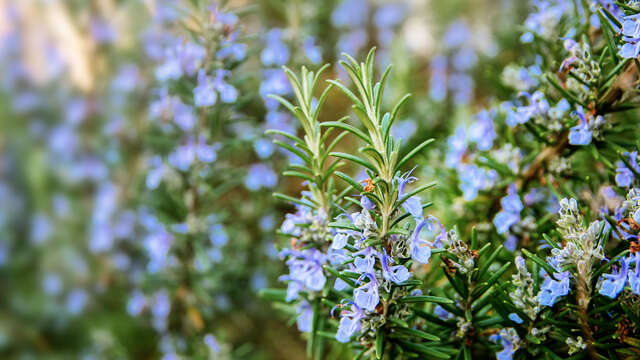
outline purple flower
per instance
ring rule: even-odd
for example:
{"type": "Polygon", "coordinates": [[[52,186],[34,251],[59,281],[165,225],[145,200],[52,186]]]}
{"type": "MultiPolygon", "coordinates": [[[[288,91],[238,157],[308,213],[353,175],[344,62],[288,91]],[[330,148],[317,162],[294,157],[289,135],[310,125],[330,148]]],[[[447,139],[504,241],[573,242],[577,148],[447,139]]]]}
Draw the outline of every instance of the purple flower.
{"type": "Polygon", "coordinates": [[[238,20],[238,18],[236,14],[232,12],[227,12],[219,11],[216,4],[208,7],[212,14],[214,20],[224,25],[231,27],[235,26],[238,20]]]}
{"type": "Polygon", "coordinates": [[[461,71],[466,71],[470,69],[475,65],[477,61],[477,57],[476,53],[474,49],[469,47],[463,47],[456,51],[453,57],[453,66],[456,70],[461,71]]]}
{"type": "Polygon", "coordinates": [[[503,244],[505,248],[509,251],[515,251],[517,246],[517,242],[518,238],[514,235],[513,234],[509,234],[503,244]]]}
{"type": "Polygon", "coordinates": [[[116,33],[114,29],[106,20],[99,18],[92,18],[90,25],[91,34],[98,44],[102,44],[113,43],[116,39],[116,33]]]}
{"type": "Polygon", "coordinates": [[[592,135],[591,131],[590,131],[587,123],[582,123],[576,126],[575,126],[570,129],[569,138],[569,143],[572,145],[587,145],[591,143],[592,135]]]}

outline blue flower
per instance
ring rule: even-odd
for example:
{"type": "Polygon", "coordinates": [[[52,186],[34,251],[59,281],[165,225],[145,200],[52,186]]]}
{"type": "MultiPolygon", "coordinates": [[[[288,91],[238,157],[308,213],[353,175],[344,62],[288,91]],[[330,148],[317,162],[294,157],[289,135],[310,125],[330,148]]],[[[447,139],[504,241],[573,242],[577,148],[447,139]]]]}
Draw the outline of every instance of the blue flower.
{"type": "Polygon", "coordinates": [[[407,140],[411,138],[415,134],[417,130],[417,126],[415,121],[408,119],[409,120],[398,121],[394,122],[391,128],[390,132],[392,137],[398,139],[407,140]]]}
{"type": "Polygon", "coordinates": [[[374,311],[379,302],[379,298],[378,285],[377,281],[375,277],[372,273],[367,273],[362,275],[358,281],[360,283],[364,284],[354,290],[354,300],[357,306],[363,309],[370,311],[374,311]],[[363,283],[363,278],[368,278],[369,282],[363,283]]]}
{"type": "Polygon", "coordinates": [[[490,112],[483,110],[475,115],[476,120],[469,129],[469,140],[476,143],[479,150],[486,151],[492,148],[494,139],[496,138],[496,133],[494,128],[493,119],[495,116],[495,112],[490,112]]]}
{"type": "Polygon", "coordinates": [[[215,89],[219,92],[222,102],[227,103],[233,103],[237,100],[238,96],[238,92],[235,87],[225,82],[224,79],[231,72],[223,69],[218,69],[216,72],[216,76],[213,81],[213,85],[215,89]]]}
{"type": "Polygon", "coordinates": [[[517,314],[516,313],[512,313],[508,315],[509,319],[514,322],[518,324],[522,324],[523,322],[522,318],[517,314]]]}
{"type": "Polygon", "coordinates": [[[632,183],[634,179],[634,175],[632,171],[625,166],[623,162],[618,162],[618,166],[616,170],[616,174],[615,178],[616,184],[620,187],[629,187],[632,183]]]}
{"type": "Polygon", "coordinates": [[[621,267],[619,270],[613,270],[611,274],[605,274],[601,276],[603,280],[600,285],[599,293],[602,295],[607,296],[611,298],[616,298],[619,293],[623,290],[626,283],[628,270],[628,265],[624,258],[620,259],[621,267]]]}
{"type": "Polygon", "coordinates": [[[337,48],[347,53],[357,53],[362,47],[366,45],[368,37],[367,32],[363,29],[354,29],[354,30],[347,32],[340,36],[338,40],[337,48]]]}
{"type": "Polygon", "coordinates": [[[495,216],[493,222],[496,227],[499,234],[502,234],[508,232],[510,227],[520,221],[520,213],[524,207],[516,190],[515,184],[511,184],[508,189],[508,195],[501,199],[502,210],[495,216]]]}
{"type": "Polygon", "coordinates": [[[85,289],[77,288],[72,290],[67,297],[66,302],[66,307],[70,314],[74,315],[78,315],[79,313],[83,311],[89,299],[89,295],[85,289]]]}
{"type": "Polygon", "coordinates": [[[384,4],[379,7],[374,14],[373,21],[378,28],[389,28],[398,25],[401,21],[405,19],[407,11],[407,4],[384,4]]]}
{"type": "Polygon", "coordinates": [[[620,161],[617,162],[616,176],[615,179],[617,185],[621,187],[627,187],[631,185],[635,179],[634,170],[636,173],[640,173],[640,166],[638,163],[638,153],[639,152],[635,151],[630,153],[626,152],[621,155],[628,157],[629,162],[632,168],[632,169],[627,168],[626,164],[624,162],[620,161]]]}
{"type": "Polygon", "coordinates": [[[215,91],[212,83],[209,78],[206,74],[204,69],[200,69],[198,72],[197,81],[197,86],[193,89],[194,97],[194,102],[197,107],[206,107],[211,106],[215,104],[217,99],[217,95],[215,91]]]}
{"type": "Polygon", "coordinates": [[[432,99],[436,101],[440,101],[444,100],[447,94],[446,77],[447,65],[447,61],[446,56],[438,55],[433,58],[431,64],[430,87],[430,94],[432,99]]]}
{"type": "Polygon", "coordinates": [[[495,343],[499,343],[503,346],[502,350],[496,353],[497,360],[512,360],[514,355],[518,348],[519,337],[513,328],[507,328],[501,330],[498,334],[494,334],[490,336],[489,340],[495,343]]]}
{"type": "Polygon", "coordinates": [[[454,315],[446,310],[440,305],[436,305],[434,309],[434,314],[439,318],[443,320],[454,318],[454,315]]]}
{"type": "Polygon", "coordinates": [[[294,300],[298,298],[298,293],[303,290],[304,290],[304,284],[299,281],[292,280],[290,277],[285,275],[280,277],[279,280],[283,281],[288,280],[286,298],[285,300],[288,302],[294,300]]]}
{"type": "Polygon", "coordinates": [[[245,179],[245,185],[248,189],[252,191],[256,191],[262,188],[273,188],[277,183],[277,176],[274,171],[270,168],[263,164],[255,164],[249,167],[248,173],[245,179]]]}
{"type": "MultiPolygon", "coordinates": [[[[268,69],[263,72],[263,80],[260,86],[259,92],[265,103],[268,110],[275,110],[280,105],[275,99],[267,98],[270,94],[283,96],[291,92],[291,87],[284,71],[277,69],[268,69]]],[[[272,120],[268,118],[267,121],[272,120]]]]}
{"type": "Polygon", "coordinates": [[[344,0],[336,7],[331,15],[332,24],[337,27],[346,27],[357,28],[365,25],[368,18],[368,2],[365,0],[344,0]]]}
{"type": "Polygon", "coordinates": [[[336,280],[334,284],[334,289],[338,291],[341,291],[347,289],[349,286],[350,285],[343,280],[339,278],[336,278],[336,280]]]}
{"type": "Polygon", "coordinates": [[[447,141],[448,143],[448,147],[445,162],[448,167],[453,168],[457,168],[460,164],[464,155],[467,150],[467,138],[465,129],[461,126],[456,128],[454,135],[450,136],[447,141]]]}
{"type": "Polygon", "coordinates": [[[549,275],[545,274],[545,278],[541,287],[538,297],[540,305],[553,306],[559,297],[567,295],[569,292],[570,282],[569,278],[570,274],[567,270],[563,272],[556,272],[555,276],[558,280],[553,280],[549,275]]]}
{"type": "Polygon", "coordinates": [[[197,119],[194,111],[192,107],[185,104],[177,98],[173,99],[173,114],[174,122],[184,131],[188,131],[192,129],[196,123],[197,119]]]}
{"type": "Polygon", "coordinates": [[[528,122],[532,117],[546,114],[549,109],[549,105],[542,92],[537,91],[532,94],[525,92],[520,93],[520,96],[526,97],[529,101],[529,105],[525,105],[516,107],[515,110],[508,111],[506,120],[507,124],[511,127],[528,122]]]}
{"type": "Polygon", "coordinates": [[[312,37],[307,37],[303,44],[303,49],[306,56],[312,64],[319,64],[322,60],[322,51],[321,47],[315,44],[315,39],[312,37]]]}
{"type": "Polygon", "coordinates": [[[572,145],[587,145],[591,143],[592,137],[593,135],[586,118],[583,110],[581,108],[571,113],[579,118],[579,124],[575,126],[570,129],[569,138],[569,143],[572,145]]]}
{"type": "Polygon", "coordinates": [[[344,248],[347,244],[349,238],[349,234],[343,233],[338,232],[334,237],[331,247],[331,248],[336,249],[340,249],[344,248]]]}
{"type": "Polygon", "coordinates": [[[635,58],[639,55],[640,51],[640,24],[638,20],[637,16],[630,16],[625,18],[621,30],[625,44],[621,48],[618,54],[624,58],[635,58]]]}
{"type": "MultiPolygon", "coordinates": [[[[361,329],[361,320],[365,317],[365,313],[354,303],[349,301],[348,303],[351,307],[350,311],[346,310],[342,311],[338,329],[335,337],[337,341],[342,343],[346,343],[350,340],[353,335],[361,329]]],[[[345,305],[339,305],[331,311],[333,312],[338,307],[342,307],[345,305]]]]}
{"type": "Polygon", "coordinates": [[[261,60],[264,66],[281,66],[286,64],[289,58],[289,50],[286,44],[282,40],[282,30],[278,29],[272,29],[266,36],[266,43],[261,55],[261,60]]]}
{"type": "Polygon", "coordinates": [[[238,32],[233,32],[227,40],[222,40],[220,46],[220,50],[215,54],[219,59],[223,59],[231,57],[238,61],[243,60],[246,56],[247,48],[248,48],[247,44],[239,43],[235,42],[238,32]]]}
{"type": "Polygon", "coordinates": [[[208,145],[204,136],[201,135],[198,140],[195,146],[195,150],[197,158],[201,161],[205,163],[211,163],[216,161],[217,157],[217,151],[221,148],[221,144],[208,145]]]}
{"type": "Polygon", "coordinates": [[[385,280],[390,281],[396,284],[400,284],[406,281],[411,277],[411,273],[403,265],[389,266],[389,263],[393,264],[393,259],[387,256],[386,249],[383,248],[383,253],[381,256],[379,255],[383,270],[383,276],[385,280]]]}
{"type": "Polygon", "coordinates": [[[362,195],[360,203],[362,207],[368,210],[372,210],[375,208],[375,204],[366,196],[362,195]]]}
{"type": "Polygon", "coordinates": [[[471,165],[463,165],[458,168],[459,183],[459,187],[463,194],[464,199],[468,201],[474,200],[477,196],[479,191],[487,188],[487,184],[489,184],[487,176],[489,174],[482,169],[473,164],[471,165]]]}
{"type": "Polygon", "coordinates": [[[258,139],[254,142],[253,146],[254,150],[258,156],[262,159],[266,159],[272,155],[275,149],[274,144],[270,141],[266,139],[258,139]]]}
{"type": "Polygon", "coordinates": [[[418,179],[410,175],[416,167],[404,174],[400,177],[396,179],[398,183],[398,197],[399,201],[403,201],[402,205],[405,210],[410,214],[417,220],[422,219],[422,206],[420,197],[416,195],[412,196],[408,198],[405,198],[404,193],[404,189],[406,185],[414,182],[418,179]]]}
{"type": "Polygon", "coordinates": [[[297,319],[296,321],[298,330],[302,332],[310,332],[312,329],[313,310],[307,301],[301,301],[296,311],[297,315],[297,319]]]}
{"type": "Polygon", "coordinates": [[[635,268],[634,271],[630,270],[627,272],[629,284],[631,288],[633,293],[640,296],[640,253],[637,252],[633,254],[628,256],[627,261],[629,264],[634,263],[635,268]]]}
{"type": "Polygon", "coordinates": [[[143,293],[139,290],[135,290],[130,296],[127,305],[127,311],[130,315],[134,316],[138,316],[143,310],[146,305],[147,300],[143,293]]]}
{"type": "Polygon", "coordinates": [[[370,273],[374,272],[375,258],[378,254],[376,250],[375,251],[372,247],[368,247],[355,253],[354,254],[354,264],[357,272],[362,274],[365,273],[370,273]]]}
{"type": "Polygon", "coordinates": [[[326,282],[326,278],[323,272],[322,266],[326,261],[326,256],[316,249],[301,250],[303,251],[290,250],[286,251],[286,254],[291,256],[289,260],[285,263],[289,266],[289,277],[293,280],[300,282],[308,289],[315,291],[321,291],[326,282]]]}
{"type": "Polygon", "coordinates": [[[428,264],[431,254],[431,248],[432,244],[425,240],[420,238],[420,233],[425,226],[428,226],[427,230],[430,230],[430,224],[432,224],[432,220],[427,219],[423,219],[416,227],[410,239],[410,252],[412,259],[420,263],[424,264],[428,264]]]}
{"type": "Polygon", "coordinates": [[[452,48],[461,47],[465,45],[471,36],[471,32],[469,27],[467,23],[463,20],[459,19],[450,24],[446,30],[442,40],[448,48],[452,48]]]}
{"type": "Polygon", "coordinates": [[[208,335],[205,335],[203,341],[210,351],[210,352],[214,354],[218,354],[219,353],[221,349],[220,345],[214,335],[210,334],[206,334],[208,335]]]}

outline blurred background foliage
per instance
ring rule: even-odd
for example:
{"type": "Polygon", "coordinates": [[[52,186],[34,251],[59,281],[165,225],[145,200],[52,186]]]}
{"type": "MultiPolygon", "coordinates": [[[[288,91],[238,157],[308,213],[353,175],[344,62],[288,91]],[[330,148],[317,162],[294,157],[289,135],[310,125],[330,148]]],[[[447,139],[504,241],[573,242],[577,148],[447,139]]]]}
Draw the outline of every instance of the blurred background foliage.
{"type": "MultiPolygon", "coordinates": [[[[443,170],[447,137],[483,107],[509,99],[512,89],[501,80],[507,63],[529,64],[532,56],[521,51],[519,37],[528,6],[524,1],[497,0],[403,1],[345,0],[310,1],[284,0],[228,1],[215,3],[193,0],[166,2],[158,0],[28,1],[0,0],[0,127],[0,289],[0,358],[39,358],[163,358],[179,352],[193,358],[304,359],[304,344],[288,318],[255,296],[260,288],[276,285],[284,266],[277,258],[274,233],[290,207],[270,197],[273,190],[292,195],[301,189],[298,181],[274,178],[289,160],[289,155],[273,149],[263,131],[274,126],[292,128],[296,122],[271,105],[265,94],[281,86],[270,71],[283,63],[292,68],[335,63],[343,50],[360,59],[371,46],[377,46],[378,66],[394,63],[386,100],[395,101],[408,91],[413,94],[393,131],[409,149],[428,136],[436,138],[436,146],[419,160],[422,180],[438,179],[440,187],[432,193],[435,212],[448,227],[457,224],[464,236],[477,221],[486,219],[487,203],[462,204],[454,172],[443,170]],[[220,249],[198,249],[181,240],[183,231],[174,225],[188,223],[190,202],[183,187],[195,179],[184,173],[151,190],[148,185],[154,154],[168,155],[179,140],[151,113],[158,98],[158,59],[154,57],[154,32],[172,32],[208,42],[197,25],[209,21],[210,5],[238,14],[236,42],[246,44],[244,59],[223,65],[231,72],[228,81],[240,94],[233,105],[217,108],[205,118],[213,139],[221,143],[215,169],[204,176],[205,209],[197,215],[212,220],[208,233],[224,227],[220,249]],[[149,229],[151,218],[164,224],[174,242],[171,270],[156,272],[148,270],[162,244],[149,229]],[[180,15],[158,22],[159,12],[175,7],[180,15]],[[208,257],[209,266],[198,268],[192,264],[198,256],[208,257]],[[285,53],[286,59],[268,59],[285,53]],[[166,326],[157,325],[164,314],[166,326]]],[[[346,98],[333,91],[325,108],[325,120],[336,120],[348,112],[346,98]]],[[[190,93],[194,79],[173,85],[170,91],[190,93]]],[[[324,77],[344,77],[336,65],[324,77]]],[[[335,348],[329,358],[343,358],[343,349],[335,348]]]]}

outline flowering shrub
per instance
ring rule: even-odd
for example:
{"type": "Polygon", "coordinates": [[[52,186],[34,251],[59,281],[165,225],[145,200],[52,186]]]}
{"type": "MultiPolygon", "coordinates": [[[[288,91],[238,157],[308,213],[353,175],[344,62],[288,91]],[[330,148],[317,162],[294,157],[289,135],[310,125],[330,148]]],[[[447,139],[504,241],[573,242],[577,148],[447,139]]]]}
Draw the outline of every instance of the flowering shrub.
{"type": "MultiPolygon", "coordinates": [[[[295,105],[280,99],[306,128],[304,140],[285,134],[293,143],[276,142],[303,158],[308,167],[296,166],[283,174],[301,177],[309,188],[299,200],[281,194],[280,198],[296,204],[297,213],[288,215],[280,231],[291,243],[280,252],[289,267],[286,292],[267,290],[263,294],[295,306],[299,331],[307,333],[309,356],[320,357],[324,337],[350,344],[358,357],[385,358],[423,357],[430,358],[470,358],[493,352],[500,359],[529,356],[555,358],[580,354],[593,358],[610,358],[638,352],[634,332],[637,285],[637,220],[634,216],[638,193],[632,188],[638,171],[636,143],[623,140],[638,134],[636,115],[623,115],[635,108],[632,82],[638,79],[636,54],[628,55],[635,5],[594,2],[593,6],[538,1],[520,41],[537,45],[530,67],[509,66],[502,76],[506,86],[516,90],[510,98],[476,114],[469,125],[460,125],[449,139],[444,165],[456,172],[463,209],[483,209],[472,213],[445,217],[464,228],[447,231],[442,221],[422,212],[427,206],[419,194],[432,184],[408,190],[407,185],[417,182],[419,170],[401,169],[431,141],[427,140],[401,156],[401,141],[388,133],[397,116],[399,105],[386,114],[380,107],[389,70],[383,71],[380,82],[374,82],[373,51],[362,64],[347,56],[341,63],[349,77],[351,88],[336,80],[327,80],[349,98],[360,127],[345,120],[319,122],[318,117],[326,98],[326,89],[315,103],[313,93],[318,77],[304,69],[300,80],[288,72],[297,101],[295,105]],[[355,136],[362,144],[356,153],[329,152],[345,134],[355,136]],[[331,139],[319,130],[343,129],[324,152],[313,151],[309,139],[331,139]],[[327,156],[364,168],[365,175],[356,180],[338,169],[343,162],[325,163],[327,156]],[[328,177],[346,185],[345,190],[322,189],[328,177]],[[575,198],[587,202],[594,212],[587,211],[588,224],[575,198]],[[615,187],[631,188],[624,203],[615,187]],[[503,238],[504,244],[495,248],[493,241],[503,238]],[[571,19],[572,10],[582,16],[571,19]]],[[[441,100],[447,85],[432,83],[431,90],[441,100]]],[[[433,82],[443,73],[435,61],[433,82]]],[[[457,24],[449,32],[460,37],[457,24]]]]}
{"type": "Polygon", "coordinates": [[[0,2],[0,105],[3,109],[0,138],[0,286],[0,354],[1,358],[320,359],[581,359],[634,359],[640,357],[640,181],[638,99],[640,72],[640,2],[632,0],[457,1],[439,2],[346,0],[323,2],[168,0],[76,2],[0,2]]]}

